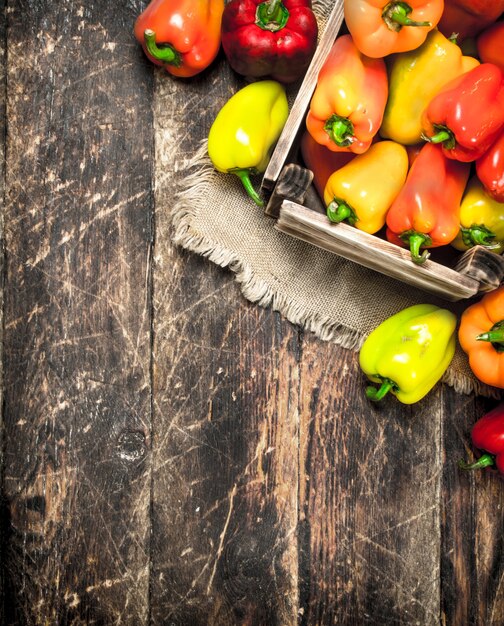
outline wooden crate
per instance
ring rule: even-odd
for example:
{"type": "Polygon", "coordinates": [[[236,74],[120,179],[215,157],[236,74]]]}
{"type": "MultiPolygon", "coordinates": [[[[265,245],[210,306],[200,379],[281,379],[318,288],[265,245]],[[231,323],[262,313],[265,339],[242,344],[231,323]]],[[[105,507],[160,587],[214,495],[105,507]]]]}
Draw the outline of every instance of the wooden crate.
{"type": "Polygon", "coordinates": [[[316,51],[298,93],[262,181],[262,191],[268,198],[265,213],[276,220],[275,227],[280,231],[401,281],[451,301],[463,300],[497,288],[504,278],[504,258],[481,246],[476,246],[462,254],[435,249],[431,251],[436,260],[429,259],[422,265],[415,264],[411,259],[410,252],[375,235],[370,235],[344,223],[334,224],[327,219],[323,206],[312,186],[313,173],[298,163],[297,153],[301,136],[305,128],[305,119],[317,81],[318,74],[342,26],[344,18],[343,0],[337,0],[322,34],[316,51]]]}

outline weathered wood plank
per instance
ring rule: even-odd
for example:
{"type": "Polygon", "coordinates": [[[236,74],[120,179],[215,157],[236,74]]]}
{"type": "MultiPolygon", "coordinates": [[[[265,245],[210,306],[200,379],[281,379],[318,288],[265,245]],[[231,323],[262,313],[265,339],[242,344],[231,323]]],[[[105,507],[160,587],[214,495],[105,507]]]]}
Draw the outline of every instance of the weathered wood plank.
{"type": "Polygon", "coordinates": [[[7,580],[6,621],[10,624],[145,624],[148,620],[150,469],[150,348],[151,160],[153,151],[152,114],[149,99],[153,85],[135,41],[126,39],[141,3],[16,1],[8,5],[8,119],[5,230],[7,256],[5,302],[5,464],[4,491],[9,519],[8,549],[3,566],[7,580]]]}
{"type": "Polygon", "coordinates": [[[170,226],[168,212],[173,203],[174,184],[185,176],[184,163],[192,157],[197,141],[205,136],[216,113],[232,92],[229,67],[222,60],[209,70],[206,77],[181,84],[159,73],[155,113],[157,126],[157,207],[155,267],[154,420],[152,610],[153,623],[168,623],[183,626],[238,624],[293,625],[297,618],[297,392],[298,331],[271,311],[251,305],[242,297],[231,273],[220,269],[205,260],[174,248],[169,240],[170,226]],[[193,123],[197,110],[198,126],[193,123]]]}
{"type": "Polygon", "coordinates": [[[304,341],[300,376],[302,477],[300,493],[301,523],[304,528],[300,568],[305,573],[301,598],[304,624],[312,626],[330,624],[420,624],[424,626],[437,624],[439,615],[439,502],[441,459],[440,435],[442,390],[433,391],[428,399],[408,408],[391,397],[385,398],[380,405],[373,405],[364,396],[366,380],[359,368],[356,354],[333,345],[323,344],[307,336],[304,341]]]}
{"type": "Polygon", "coordinates": [[[481,398],[467,397],[464,402],[453,393],[446,393],[444,405],[444,430],[445,462],[443,476],[443,494],[442,593],[443,624],[486,624],[494,626],[502,624],[504,620],[504,546],[502,532],[504,525],[504,482],[493,470],[466,472],[458,468],[457,461],[475,459],[477,451],[472,448],[470,436],[471,428],[478,418],[494,406],[481,398]]]}
{"type": "MultiPolygon", "coordinates": [[[[3,207],[5,194],[5,164],[6,102],[7,89],[6,82],[6,6],[4,0],[0,0],[0,122],[0,196],[3,207]]],[[[3,416],[0,411],[0,563],[4,562],[5,554],[4,544],[6,519],[2,502],[1,489],[2,479],[4,472],[4,464],[3,453],[4,447],[3,416]]],[[[3,292],[4,286],[3,275],[4,262],[3,253],[4,229],[3,210],[0,214],[0,239],[1,243],[0,278],[0,380],[3,380],[3,292]]],[[[4,589],[5,585],[3,570],[0,566],[0,623],[5,623],[4,589]]],[[[0,384],[0,406],[3,406],[3,388],[0,384]]]]}

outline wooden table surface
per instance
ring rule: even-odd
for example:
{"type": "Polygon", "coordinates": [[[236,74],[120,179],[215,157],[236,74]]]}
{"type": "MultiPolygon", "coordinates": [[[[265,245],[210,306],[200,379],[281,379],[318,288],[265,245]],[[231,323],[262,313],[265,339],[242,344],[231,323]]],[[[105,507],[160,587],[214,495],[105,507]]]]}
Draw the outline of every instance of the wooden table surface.
{"type": "Polygon", "coordinates": [[[1,113],[1,173],[5,259],[3,275],[3,383],[1,573],[1,624],[23,625],[109,624],[186,626],[443,625],[504,625],[504,483],[492,473],[462,473],[455,464],[460,457],[470,458],[469,432],[474,421],[495,403],[480,397],[460,395],[440,384],[426,399],[408,408],[389,398],[377,407],[366,401],[356,353],[319,340],[272,311],[245,301],[230,272],[175,247],[170,240],[169,206],[188,160],[230,92],[230,70],[221,56],[202,77],[180,84],[148,63],[132,36],[133,21],[146,5],[138,0],[60,0],[2,0],[1,113]],[[158,154],[156,139],[160,132],[173,143],[173,154],[158,154]]]}

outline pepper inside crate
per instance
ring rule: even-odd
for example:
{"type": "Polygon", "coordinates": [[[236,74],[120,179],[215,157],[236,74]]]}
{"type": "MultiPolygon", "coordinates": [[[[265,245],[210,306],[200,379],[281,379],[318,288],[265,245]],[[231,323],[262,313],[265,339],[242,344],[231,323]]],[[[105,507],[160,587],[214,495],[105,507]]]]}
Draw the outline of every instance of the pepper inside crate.
{"type": "MultiPolygon", "coordinates": [[[[338,77],[324,75],[324,64],[333,62],[331,50],[347,39],[351,31],[342,19],[340,2],[335,7],[321,41],[323,49],[314,56],[315,71],[308,74],[287,122],[289,139],[282,135],[263,180],[263,188],[273,190],[265,212],[278,220],[275,226],[278,230],[452,301],[469,298],[496,288],[504,276],[504,261],[493,246],[499,233],[489,228],[490,233],[459,222],[458,211],[467,184],[475,174],[474,162],[444,162],[440,152],[446,155],[452,149],[437,128],[431,133],[422,115],[423,110],[434,96],[434,92],[448,87],[451,81],[478,69],[470,78],[484,72],[479,61],[467,54],[444,33],[434,28],[425,34],[425,40],[417,49],[391,54],[386,59],[389,92],[382,121],[377,130],[371,107],[357,104],[370,93],[371,97],[377,90],[362,90],[362,96],[357,96],[359,77],[366,72],[349,72],[341,57],[337,64],[350,76],[356,77],[356,81],[344,80],[339,87],[345,92],[349,125],[341,123],[338,100],[330,95],[338,92],[338,77]],[[347,198],[327,197],[324,193],[329,176],[337,170],[352,171],[351,161],[376,144],[386,141],[390,132],[392,141],[402,143],[408,154],[409,164],[408,179],[413,170],[418,181],[431,182],[430,193],[425,191],[421,207],[408,213],[398,206],[387,215],[387,227],[368,229],[365,220],[347,198]],[[406,102],[418,97],[422,86],[424,99],[417,109],[415,123],[407,139],[399,135],[407,127],[397,117],[415,109],[406,102]],[[368,127],[376,129],[371,137],[360,134],[360,118],[352,117],[359,107],[368,114],[368,127]],[[314,156],[319,147],[307,146],[306,129],[322,144],[317,133],[325,137],[326,151],[324,156],[314,156]],[[311,120],[319,110],[322,126],[315,132],[311,120]],[[424,162],[426,172],[414,164],[416,159],[424,162]],[[435,68],[429,81],[425,76],[433,63],[435,68]],[[423,68],[423,74],[414,75],[414,68],[423,68]],[[295,193],[289,194],[287,177],[295,193]],[[318,91],[325,92],[325,101],[318,96],[318,91]],[[461,240],[461,226],[468,231],[461,240]],[[326,80],[333,88],[320,86],[326,80]],[[291,166],[301,166],[296,175],[291,166]],[[332,28],[333,41],[327,33],[332,28]],[[331,225],[330,220],[343,222],[331,225]]],[[[406,191],[412,181],[406,180],[402,206],[411,205],[412,191],[407,202],[406,191]]],[[[363,62],[358,53],[347,53],[357,68],[363,62]]],[[[488,115],[492,116],[493,105],[488,107],[488,115]]],[[[365,209],[359,198],[355,203],[365,209]]],[[[492,68],[497,77],[500,70],[492,68]]],[[[376,185],[385,185],[380,179],[376,185]]]]}

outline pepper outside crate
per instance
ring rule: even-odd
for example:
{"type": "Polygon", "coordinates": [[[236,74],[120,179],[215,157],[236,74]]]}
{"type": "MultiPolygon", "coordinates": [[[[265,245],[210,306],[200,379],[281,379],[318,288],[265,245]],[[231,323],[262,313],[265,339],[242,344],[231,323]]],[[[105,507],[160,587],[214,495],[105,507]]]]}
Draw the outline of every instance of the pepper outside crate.
{"type": "Polygon", "coordinates": [[[504,258],[481,246],[475,246],[462,254],[439,249],[435,251],[436,260],[429,259],[419,266],[411,260],[410,252],[375,235],[371,235],[345,223],[333,224],[327,219],[324,207],[312,184],[313,173],[298,163],[296,157],[301,136],[305,128],[305,119],[317,81],[318,74],[342,26],[344,18],[343,0],[337,0],[319,42],[317,49],[299,90],[282,133],[278,141],[262,181],[262,190],[268,198],[265,213],[276,220],[275,229],[357,263],[450,301],[462,300],[496,289],[504,278],[504,258]]]}

